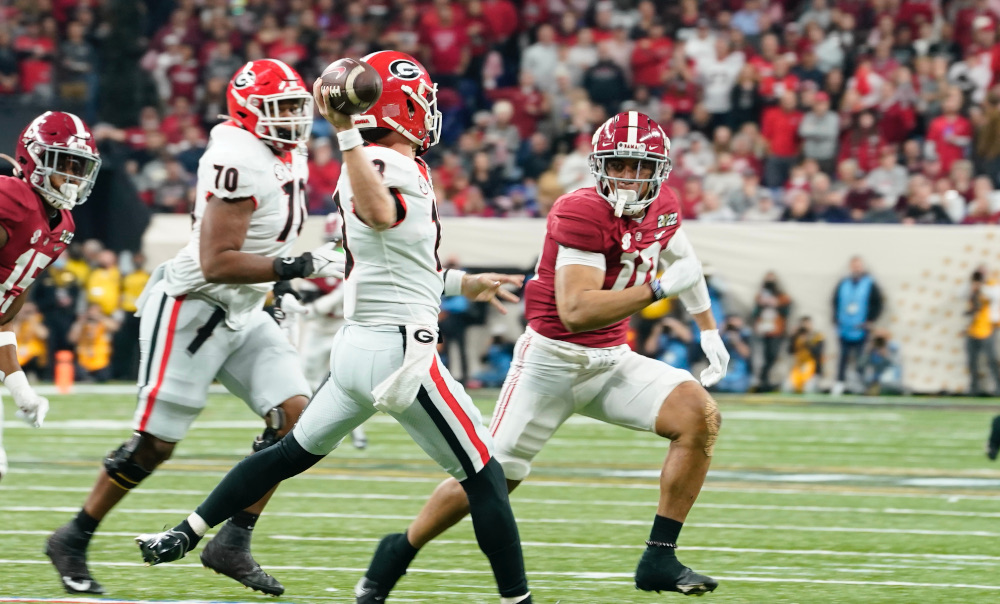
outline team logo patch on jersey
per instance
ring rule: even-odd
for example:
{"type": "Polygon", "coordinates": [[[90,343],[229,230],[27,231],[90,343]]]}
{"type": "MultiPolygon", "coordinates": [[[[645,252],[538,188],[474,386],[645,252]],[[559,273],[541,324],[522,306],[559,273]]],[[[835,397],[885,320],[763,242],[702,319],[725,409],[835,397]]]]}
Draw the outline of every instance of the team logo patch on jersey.
{"type": "Polygon", "coordinates": [[[430,193],[430,187],[426,179],[419,177],[418,180],[418,184],[420,192],[426,195],[430,193]]]}
{"type": "Polygon", "coordinates": [[[389,66],[390,73],[396,77],[403,80],[413,80],[418,79],[421,74],[421,70],[411,61],[401,59],[392,62],[389,66]]]}
{"type": "Polygon", "coordinates": [[[39,229],[34,232],[30,241],[31,244],[34,244],[40,239],[41,235],[41,230],[39,229]]]}
{"type": "Polygon", "coordinates": [[[73,240],[74,233],[64,229],[60,234],[59,241],[63,243],[68,244],[73,240]]]}
{"type": "Polygon", "coordinates": [[[290,179],[291,175],[287,167],[284,164],[278,163],[274,165],[274,173],[278,181],[283,182],[290,179]]]}
{"type": "Polygon", "coordinates": [[[429,344],[435,340],[435,336],[430,330],[426,329],[419,329],[414,332],[413,337],[419,342],[425,344],[429,344]]]}
{"type": "Polygon", "coordinates": [[[631,233],[625,233],[622,240],[622,250],[628,250],[631,245],[631,241],[632,237],[631,233]]]}
{"type": "Polygon", "coordinates": [[[673,226],[677,225],[677,213],[671,213],[665,214],[658,215],[657,220],[657,228],[673,226]]]}

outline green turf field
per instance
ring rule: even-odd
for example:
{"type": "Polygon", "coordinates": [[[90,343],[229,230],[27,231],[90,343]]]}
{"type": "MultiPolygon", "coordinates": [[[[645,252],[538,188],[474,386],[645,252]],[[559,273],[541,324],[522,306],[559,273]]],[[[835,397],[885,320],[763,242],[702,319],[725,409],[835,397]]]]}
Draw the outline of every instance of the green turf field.
{"type": "MultiPolygon", "coordinates": [[[[997,405],[887,405],[866,406],[789,404],[783,399],[721,400],[724,423],[708,484],[689,518],[681,540],[681,560],[722,580],[718,590],[700,600],[730,603],[964,603],[1000,601],[1000,471],[982,453],[989,420],[997,405]]],[[[655,511],[658,471],[667,447],[665,440],[574,418],[557,435],[538,458],[531,478],[512,496],[536,603],[640,603],[682,600],[679,594],[654,595],[635,591],[631,578],[655,511]]],[[[359,452],[347,445],[311,471],[282,486],[255,534],[254,555],[288,588],[280,603],[353,602],[352,590],[381,534],[403,529],[442,475],[391,419],[379,415],[369,423],[369,450],[359,452]]],[[[0,486],[0,602],[67,598],[41,549],[45,536],[76,512],[93,482],[102,456],[128,436],[134,398],[127,394],[79,395],[52,398],[52,410],[42,430],[31,430],[16,420],[8,399],[4,437],[12,471],[0,486]]],[[[274,601],[200,567],[196,554],[174,564],[144,568],[132,539],[134,534],[159,530],[182,519],[248,449],[260,423],[238,400],[214,394],[209,406],[169,463],[127,498],[104,523],[90,550],[91,569],[114,600],[274,601]]],[[[390,602],[498,603],[488,565],[477,549],[468,520],[420,553],[390,602]]],[[[494,392],[476,399],[488,418],[494,392]]]]}

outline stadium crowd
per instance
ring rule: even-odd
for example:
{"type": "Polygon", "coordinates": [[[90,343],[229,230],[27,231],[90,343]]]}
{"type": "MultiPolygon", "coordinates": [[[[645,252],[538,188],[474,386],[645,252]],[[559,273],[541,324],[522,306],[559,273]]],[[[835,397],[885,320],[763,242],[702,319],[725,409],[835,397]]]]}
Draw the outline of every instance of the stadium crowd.
{"type": "MultiPolygon", "coordinates": [[[[193,192],[193,177],[210,128],[224,111],[225,84],[245,60],[273,56],[295,66],[309,82],[334,59],[391,47],[420,57],[441,87],[437,99],[444,116],[444,143],[430,153],[441,210],[445,215],[542,216],[561,193],[594,183],[588,166],[589,134],[607,117],[622,109],[640,109],[662,124],[672,139],[674,170],[669,183],[679,192],[686,219],[729,221],[992,223],[1000,222],[1000,43],[1000,3],[993,0],[713,0],[707,1],[593,0],[375,0],[192,0],[129,2],[122,0],[0,1],[0,95],[17,95],[27,103],[76,102],[103,142],[126,147],[129,171],[147,204],[157,212],[187,212],[193,192]]],[[[310,212],[326,213],[341,166],[325,120],[317,119],[311,149],[310,212]]]]}

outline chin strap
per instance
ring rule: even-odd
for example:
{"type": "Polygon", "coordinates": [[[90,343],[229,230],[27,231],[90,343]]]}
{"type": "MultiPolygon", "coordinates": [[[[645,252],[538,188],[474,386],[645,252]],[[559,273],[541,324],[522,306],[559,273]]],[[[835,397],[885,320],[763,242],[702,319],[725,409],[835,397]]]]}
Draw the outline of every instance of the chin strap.
{"type": "Polygon", "coordinates": [[[19,165],[16,160],[6,154],[0,153],[0,158],[8,161],[14,168],[14,172],[15,176],[20,177],[23,173],[19,165]]]}

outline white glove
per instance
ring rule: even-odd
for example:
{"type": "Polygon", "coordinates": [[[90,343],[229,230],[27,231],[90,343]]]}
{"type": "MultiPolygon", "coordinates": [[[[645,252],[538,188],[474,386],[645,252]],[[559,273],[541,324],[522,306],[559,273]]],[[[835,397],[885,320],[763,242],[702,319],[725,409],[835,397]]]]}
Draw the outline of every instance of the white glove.
{"type": "Polygon", "coordinates": [[[278,304],[288,318],[289,315],[307,315],[311,314],[310,307],[301,303],[297,297],[293,294],[285,293],[279,299],[278,304]]]}
{"type": "Polygon", "coordinates": [[[312,272],[307,277],[316,277],[327,278],[331,277],[340,278],[344,278],[344,274],[346,262],[346,256],[344,252],[337,248],[337,243],[331,242],[324,245],[309,252],[312,260],[312,272]]]}
{"type": "Polygon", "coordinates": [[[661,299],[674,296],[692,287],[699,282],[703,274],[701,264],[695,257],[684,257],[670,264],[657,281],[659,287],[653,286],[654,293],[658,290],[657,299],[661,299]]]}
{"type": "Polygon", "coordinates": [[[701,382],[704,387],[709,387],[719,382],[726,375],[730,356],[718,330],[701,331],[701,347],[710,364],[708,368],[703,370],[700,377],[701,382]]]}
{"type": "Polygon", "coordinates": [[[29,384],[23,371],[19,371],[7,376],[4,383],[9,389],[17,407],[16,416],[35,428],[41,427],[49,409],[49,403],[48,399],[37,394],[29,384]]]}

